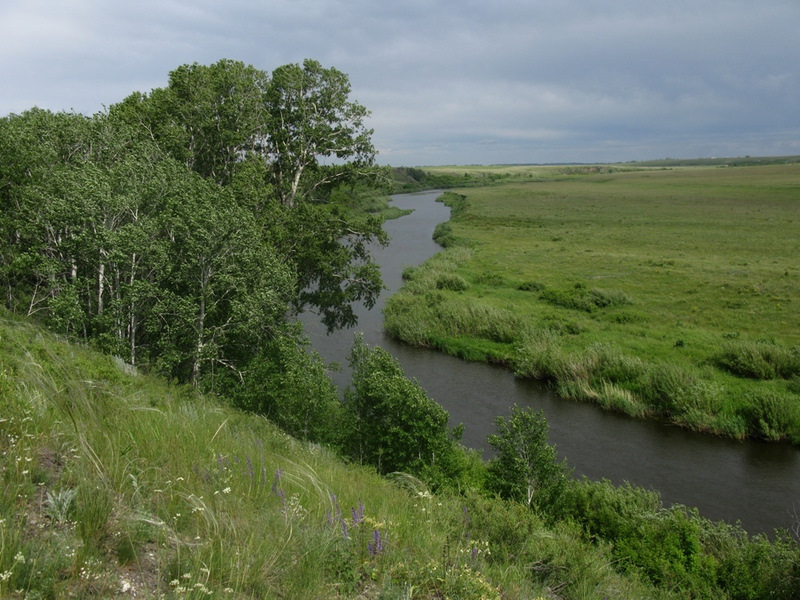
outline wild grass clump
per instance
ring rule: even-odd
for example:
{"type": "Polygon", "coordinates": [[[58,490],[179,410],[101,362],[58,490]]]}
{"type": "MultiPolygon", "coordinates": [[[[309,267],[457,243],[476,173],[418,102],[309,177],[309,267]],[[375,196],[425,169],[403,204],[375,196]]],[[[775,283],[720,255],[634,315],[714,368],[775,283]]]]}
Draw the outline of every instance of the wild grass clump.
{"type": "Polygon", "coordinates": [[[789,440],[795,443],[800,443],[800,439],[793,433],[800,429],[800,401],[792,394],[782,393],[772,390],[765,390],[758,392],[751,392],[745,401],[747,422],[749,433],[755,437],[771,441],[789,440]]]}
{"type": "Polygon", "coordinates": [[[567,362],[567,355],[562,346],[561,336],[549,328],[542,328],[528,331],[516,347],[513,362],[513,368],[516,375],[520,377],[534,379],[547,382],[558,380],[559,376],[564,370],[564,366],[567,362]]]}
{"type": "Polygon", "coordinates": [[[441,273],[436,278],[436,288],[442,290],[456,291],[457,292],[468,290],[469,285],[465,279],[459,275],[454,273],[441,273]]]}
{"type": "Polygon", "coordinates": [[[778,345],[773,342],[758,341],[756,342],[728,342],[723,347],[711,360],[718,366],[739,377],[767,380],[777,378],[789,379],[800,375],[800,347],[796,346],[790,349],[778,345]]]}
{"type": "Polygon", "coordinates": [[[603,308],[628,305],[633,302],[626,293],[619,290],[588,289],[583,283],[579,283],[570,288],[560,290],[550,289],[544,289],[539,293],[539,298],[548,303],[553,305],[571,309],[590,312],[603,308]]]}

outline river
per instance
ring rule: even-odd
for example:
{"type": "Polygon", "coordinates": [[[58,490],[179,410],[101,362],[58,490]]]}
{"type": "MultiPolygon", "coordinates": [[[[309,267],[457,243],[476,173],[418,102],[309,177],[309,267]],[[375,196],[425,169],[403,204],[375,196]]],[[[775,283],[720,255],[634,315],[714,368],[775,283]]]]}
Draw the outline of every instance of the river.
{"type": "Polygon", "coordinates": [[[350,382],[346,362],[356,331],[363,333],[366,343],[383,347],[399,360],[407,376],[417,379],[429,396],[449,411],[451,424],[464,423],[465,431],[462,440],[466,446],[491,452],[485,438],[494,431],[493,418],[508,415],[513,404],[543,410],[550,426],[550,441],[577,475],[597,479],[606,478],[617,484],[625,482],[659,491],[666,506],[675,503],[697,507],[705,518],[740,523],[749,533],[770,532],[777,528],[792,528],[800,516],[800,450],[785,444],[769,444],[752,441],[740,442],[691,433],[675,427],[635,420],[603,411],[590,404],[561,399],[536,382],[518,380],[506,369],[480,363],[470,363],[433,351],[408,347],[383,335],[382,308],[386,298],[401,286],[403,267],[421,263],[441,249],[431,238],[435,225],[449,219],[449,209],[435,199],[441,192],[395,195],[392,204],[415,211],[409,215],[384,224],[392,240],[387,248],[376,248],[373,254],[381,269],[386,290],[371,311],[359,306],[359,325],[328,335],[316,316],[308,313],[300,316],[313,345],[326,362],[338,362],[344,367],[332,377],[341,390],[350,382]]]}

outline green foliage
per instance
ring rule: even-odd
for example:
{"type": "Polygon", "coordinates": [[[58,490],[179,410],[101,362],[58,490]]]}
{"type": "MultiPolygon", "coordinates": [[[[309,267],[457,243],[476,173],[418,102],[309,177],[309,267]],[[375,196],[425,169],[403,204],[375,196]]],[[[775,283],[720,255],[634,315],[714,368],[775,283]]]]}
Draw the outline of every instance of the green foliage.
{"type": "Polygon", "coordinates": [[[371,169],[376,153],[371,141],[372,130],[365,127],[364,120],[370,115],[366,108],[348,99],[351,89],[348,76],[334,68],[323,68],[319,62],[308,59],[301,64],[287,64],[274,70],[265,97],[268,119],[266,123],[268,134],[258,149],[270,162],[273,185],[283,205],[292,207],[303,198],[313,198],[330,191],[332,186],[362,180],[366,172],[372,176],[385,177],[385,172],[371,169]],[[323,165],[318,161],[322,157],[336,157],[336,164],[323,165]]]}
{"type": "Polygon", "coordinates": [[[746,417],[748,429],[752,436],[772,441],[790,440],[794,443],[800,442],[800,438],[794,433],[800,429],[800,404],[795,395],[768,390],[753,392],[746,398],[746,417]]]}
{"type": "Polygon", "coordinates": [[[348,198],[386,191],[386,169],[375,167],[371,133],[363,124],[367,110],[349,99],[350,87],[347,75],[313,61],[280,67],[271,75],[237,61],[222,60],[210,66],[184,65],[171,72],[167,87],[133,95],[94,117],[34,110],[0,119],[0,200],[5,207],[0,222],[0,277],[9,309],[42,319],[58,332],[80,338],[133,364],[212,390],[230,374],[241,379],[246,366],[267,341],[275,339],[292,310],[315,306],[330,329],[354,324],[353,302],[374,303],[382,287],[379,270],[369,255],[370,243],[387,241],[379,217],[350,209],[348,198]],[[318,164],[323,157],[334,157],[334,165],[318,164]]]}
{"type": "Polygon", "coordinates": [[[346,452],[357,461],[375,466],[379,473],[405,472],[422,477],[436,485],[457,480],[462,465],[458,455],[460,451],[447,427],[448,413],[428,397],[418,383],[406,378],[398,362],[382,348],[368,346],[357,336],[349,360],[353,373],[351,386],[345,391],[345,409],[347,413],[348,431],[346,438],[346,452]]]}
{"type": "Polygon", "coordinates": [[[542,509],[557,503],[566,483],[567,470],[566,463],[557,461],[555,448],[547,443],[549,427],[543,413],[514,406],[509,418],[497,417],[495,421],[496,433],[488,437],[489,444],[497,452],[497,457],[490,461],[488,487],[503,497],[542,509]]]}
{"type": "Polygon", "coordinates": [[[748,599],[769,597],[792,598],[800,581],[800,573],[794,558],[799,550],[796,542],[783,533],[778,533],[774,543],[762,535],[751,538],[737,525],[709,521],[699,516],[696,511],[677,505],[667,509],[663,507],[657,493],[626,484],[617,488],[607,481],[595,482],[584,479],[568,485],[556,510],[559,518],[573,520],[595,539],[612,544],[612,551],[624,570],[642,575],[660,587],[675,590],[685,597],[724,597],[748,599]]]}
{"type": "Polygon", "coordinates": [[[263,415],[297,438],[335,446],[341,441],[339,426],[343,416],[336,388],[327,376],[325,368],[319,356],[308,348],[308,342],[296,331],[280,335],[262,345],[258,356],[254,357],[245,368],[246,376],[242,382],[232,380],[225,388],[237,407],[263,415]]]}
{"type": "Polygon", "coordinates": [[[534,292],[540,292],[544,290],[545,286],[543,283],[534,281],[525,281],[516,288],[521,291],[534,292]]]}
{"type": "Polygon", "coordinates": [[[441,273],[436,280],[436,288],[439,289],[453,291],[463,291],[469,288],[469,284],[463,278],[456,274],[452,273],[441,273]]]}

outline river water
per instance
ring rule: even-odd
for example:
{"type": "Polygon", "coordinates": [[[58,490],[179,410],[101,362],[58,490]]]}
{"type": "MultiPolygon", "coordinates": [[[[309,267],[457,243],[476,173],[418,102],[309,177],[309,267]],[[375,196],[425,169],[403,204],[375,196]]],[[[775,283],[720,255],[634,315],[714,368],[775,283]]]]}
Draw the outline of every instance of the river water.
{"type": "Polygon", "coordinates": [[[435,200],[439,192],[393,196],[393,205],[414,210],[411,214],[384,224],[392,240],[387,248],[375,248],[373,255],[380,266],[386,289],[372,311],[359,306],[359,325],[327,335],[319,320],[309,313],[300,316],[313,345],[326,362],[338,362],[343,370],[333,373],[334,382],[342,389],[350,382],[346,362],[356,332],[363,333],[366,343],[383,347],[399,360],[407,376],[416,379],[431,397],[449,412],[451,424],[464,423],[465,430],[462,442],[469,447],[484,450],[484,457],[491,454],[485,438],[494,431],[495,416],[508,416],[513,405],[542,409],[550,425],[550,441],[578,477],[584,475],[595,480],[605,478],[617,484],[625,482],[659,491],[666,506],[675,503],[698,507],[702,515],[714,520],[739,521],[749,533],[770,532],[777,528],[792,528],[800,516],[800,450],[788,445],[725,440],[693,433],[665,425],[640,421],[602,411],[590,404],[561,399],[536,382],[518,380],[506,369],[480,363],[470,363],[433,351],[408,347],[383,335],[382,308],[386,298],[402,285],[402,268],[421,263],[441,249],[431,238],[435,225],[449,219],[449,209],[435,200]]]}

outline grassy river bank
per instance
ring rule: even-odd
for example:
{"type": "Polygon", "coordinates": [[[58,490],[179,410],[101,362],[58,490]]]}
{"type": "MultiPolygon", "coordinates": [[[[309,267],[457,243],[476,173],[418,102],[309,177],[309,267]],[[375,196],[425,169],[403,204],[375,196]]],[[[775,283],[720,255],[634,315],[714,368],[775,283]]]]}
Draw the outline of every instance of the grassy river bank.
{"type": "MultiPolygon", "coordinates": [[[[420,267],[406,269],[404,288],[389,300],[385,312],[387,333],[410,344],[431,347],[471,360],[507,363],[520,376],[549,381],[563,397],[584,400],[639,418],[659,419],[695,430],[736,438],[751,437],[800,443],[800,260],[800,167],[796,164],[760,164],[752,166],[635,167],[512,167],[464,171],[463,179],[505,182],[499,185],[454,189],[443,198],[452,208],[451,221],[438,227],[435,237],[447,248],[420,267]]],[[[432,170],[437,178],[458,181],[460,168],[432,170]]]]}

